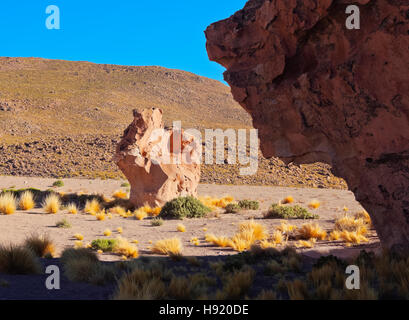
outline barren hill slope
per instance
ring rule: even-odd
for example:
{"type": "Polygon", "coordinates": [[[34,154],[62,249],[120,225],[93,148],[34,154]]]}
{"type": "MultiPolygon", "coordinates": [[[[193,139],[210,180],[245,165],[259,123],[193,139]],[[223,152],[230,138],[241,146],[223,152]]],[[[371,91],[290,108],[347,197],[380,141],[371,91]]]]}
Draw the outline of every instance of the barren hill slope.
{"type": "Polygon", "coordinates": [[[107,134],[120,134],[132,118],[131,110],[135,108],[158,107],[164,109],[165,121],[181,120],[184,127],[204,128],[251,127],[251,119],[233,99],[230,93],[230,88],[220,82],[178,70],[173,70],[160,67],[138,67],[96,64],[87,62],[76,62],[30,58],[2,58],[0,60],[0,131],[3,135],[3,140],[34,135],[38,138],[44,135],[107,134]]]}
{"type": "MultiPolygon", "coordinates": [[[[132,120],[132,109],[156,106],[163,109],[165,121],[168,125],[174,120],[181,120],[183,128],[251,128],[251,118],[233,99],[229,88],[220,82],[178,70],[172,70],[160,67],[134,67],[30,58],[0,58],[0,175],[58,177],[119,178],[123,177],[112,159],[116,144],[124,130],[132,120]]],[[[346,188],[345,182],[331,175],[329,166],[318,164],[302,166],[285,165],[279,159],[266,159],[260,156],[258,175],[245,177],[238,175],[239,166],[225,165],[202,165],[202,182],[226,184],[251,184],[346,188]]]]}

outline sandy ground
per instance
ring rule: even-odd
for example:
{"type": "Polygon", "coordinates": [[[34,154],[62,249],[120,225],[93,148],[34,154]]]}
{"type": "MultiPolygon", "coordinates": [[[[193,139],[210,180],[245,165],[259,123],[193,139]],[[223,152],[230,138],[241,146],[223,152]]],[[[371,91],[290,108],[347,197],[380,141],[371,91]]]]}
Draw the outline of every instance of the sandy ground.
{"type": "MultiPolygon", "coordinates": [[[[216,235],[232,236],[236,231],[239,223],[252,218],[265,225],[271,233],[282,220],[270,219],[262,219],[263,213],[271,203],[276,203],[289,195],[293,196],[296,204],[306,207],[312,199],[320,200],[321,206],[315,212],[321,217],[317,222],[328,231],[333,230],[334,220],[344,214],[343,208],[347,207],[351,213],[363,210],[351,191],[326,189],[288,188],[264,186],[247,186],[213,185],[201,184],[199,188],[199,196],[206,196],[221,197],[225,195],[232,195],[236,200],[247,199],[260,201],[261,206],[260,210],[243,212],[239,214],[221,214],[217,217],[198,219],[187,219],[182,222],[186,227],[186,233],[176,232],[176,226],[182,221],[168,220],[160,227],[152,227],[149,219],[139,221],[133,218],[125,219],[117,216],[110,220],[97,221],[95,217],[81,213],[76,215],[72,215],[62,211],[55,215],[43,213],[41,209],[34,209],[27,212],[18,211],[10,216],[0,215],[0,243],[20,243],[29,235],[35,232],[39,234],[48,234],[56,244],[57,250],[57,255],[65,248],[73,246],[75,241],[73,235],[77,233],[84,235],[84,244],[98,238],[104,238],[103,231],[108,228],[113,231],[112,237],[119,235],[115,230],[119,227],[123,228],[122,236],[130,240],[139,240],[138,246],[141,255],[151,255],[150,250],[151,243],[161,239],[179,236],[183,243],[183,254],[189,256],[216,256],[237,253],[230,249],[216,248],[209,245],[204,241],[205,233],[212,233],[216,235]],[[72,227],[68,229],[63,229],[55,227],[56,222],[65,218],[71,223],[72,227]],[[193,237],[197,237],[201,240],[199,246],[194,246],[190,241],[193,237]]],[[[333,254],[343,258],[356,255],[362,249],[379,251],[379,242],[374,230],[370,235],[370,242],[365,244],[347,248],[341,242],[320,242],[312,249],[298,249],[302,253],[315,258],[321,255],[333,254]]],[[[88,194],[97,193],[110,197],[115,190],[121,189],[122,181],[106,180],[64,179],[64,187],[53,189],[68,193],[83,192],[88,194]]],[[[0,176],[0,189],[7,188],[26,188],[31,187],[43,190],[49,189],[55,180],[51,179],[0,176]]],[[[105,261],[120,260],[119,256],[108,254],[101,254],[100,259],[105,261]]],[[[291,223],[299,226],[308,221],[292,220],[291,223]]]]}

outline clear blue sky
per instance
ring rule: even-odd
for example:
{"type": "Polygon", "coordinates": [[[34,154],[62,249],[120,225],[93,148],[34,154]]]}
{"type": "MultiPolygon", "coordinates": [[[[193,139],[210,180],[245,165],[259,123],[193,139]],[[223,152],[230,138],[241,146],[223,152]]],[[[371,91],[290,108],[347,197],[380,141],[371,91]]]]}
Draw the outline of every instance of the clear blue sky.
{"type": "Polygon", "coordinates": [[[209,24],[228,17],[244,6],[247,0],[157,0],[104,0],[98,1],[82,0],[0,0],[0,56],[19,57],[35,57],[125,65],[156,65],[184,70],[222,81],[223,68],[217,64],[209,61],[206,52],[204,31],[209,24]],[[44,24],[47,17],[45,10],[48,5],[56,5],[60,8],[61,30],[48,30],[44,24]]]}

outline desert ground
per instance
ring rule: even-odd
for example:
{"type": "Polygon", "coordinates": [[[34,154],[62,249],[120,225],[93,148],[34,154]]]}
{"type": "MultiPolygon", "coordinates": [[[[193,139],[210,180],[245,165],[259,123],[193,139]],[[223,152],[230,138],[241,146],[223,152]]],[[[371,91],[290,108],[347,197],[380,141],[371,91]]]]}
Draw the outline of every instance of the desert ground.
{"type": "MultiPolygon", "coordinates": [[[[56,214],[46,214],[42,208],[31,209],[27,212],[19,211],[11,215],[0,215],[0,243],[21,243],[30,234],[47,234],[56,244],[56,257],[66,248],[73,247],[76,240],[73,234],[80,234],[84,236],[84,244],[89,243],[93,240],[104,238],[103,232],[107,229],[112,230],[111,238],[121,235],[116,231],[119,226],[123,229],[121,236],[131,241],[137,240],[140,255],[153,256],[149,249],[155,241],[167,238],[179,237],[182,241],[183,247],[183,254],[187,256],[219,256],[237,254],[232,249],[215,247],[204,241],[205,234],[211,234],[230,237],[236,233],[239,223],[252,219],[266,226],[269,234],[284,220],[278,219],[263,219],[263,215],[272,203],[276,203],[288,196],[294,197],[294,203],[307,208],[310,201],[316,198],[320,203],[320,207],[313,212],[320,215],[316,222],[329,233],[334,227],[334,221],[346,213],[354,213],[364,210],[355,199],[353,193],[346,190],[260,186],[233,186],[209,184],[200,184],[198,190],[198,196],[208,196],[219,198],[228,195],[232,196],[236,200],[257,200],[260,204],[260,210],[248,210],[233,214],[225,214],[221,209],[219,213],[213,213],[204,218],[177,220],[165,220],[162,226],[152,227],[150,218],[139,221],[133,217],[125,218],[115,215],[110,219],[99,221],[93,216],[82,212],[74,215],[62,210],[56,214]],[[56,223],[65,217],[71,224],[71,228],[57,228],[56,223]],[[186,227],[186,232],[178,232],[176,226],[181,223],[186,227]],[[190,240],[195,237],[199,239],[199,245],[194,245],[190,240]]],[[[55,179],[1,176],[0,181],[0,189],[20,189],[32,187],[42,190],[52,189],[58,192],[67,193],[102,194],[109,197],[117,190],[126,189],[121,186],[124,181],[108,180],[64,179],[64,187],[51,187],[55,179]]],[[[369,242],[349,247],[339,241],[318,241],[313,248],[297,248],[299,252],[310,257],[317,257],[330,254],[344,258],[356,255],[363,249],[373,251],[379,250],[379,242],[375,231],[371,230],[368,237],[369,242]]],[[[99,254],[100,261],[111,261],[120,260],[120,256],[108,253],[99,254]]],[[[289,221],[298,227],[310,221],[297,219],[289,221]]],[[[289,240],[289,245],[296,245],[289,240]]]]}

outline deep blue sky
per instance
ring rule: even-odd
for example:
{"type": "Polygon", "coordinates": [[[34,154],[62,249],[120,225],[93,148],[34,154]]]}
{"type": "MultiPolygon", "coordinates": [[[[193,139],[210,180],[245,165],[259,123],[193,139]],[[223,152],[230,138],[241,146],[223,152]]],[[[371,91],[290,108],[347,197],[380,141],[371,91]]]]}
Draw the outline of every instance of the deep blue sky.
{"type": "Polygon", "coordinates": [[[99,1],[75,0],[0,0],[0,56],[21,57],[35,57],[125,65],[156,65],[184,70],[219,80],[223,79],[223,68],[217,64],[209,61],[206,52],[204,31],[209,24],[228,17],[244,6],[247,0],[157,0],[103,0],[99,1]],[[61,30],[48,30],[45,26],[46,15],[45,10],[48,5],[56,5],[60,8],[61,22],[61,30]]]}

